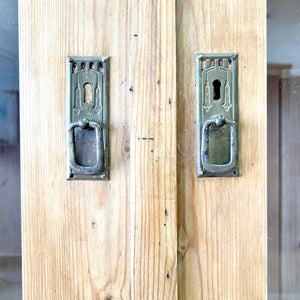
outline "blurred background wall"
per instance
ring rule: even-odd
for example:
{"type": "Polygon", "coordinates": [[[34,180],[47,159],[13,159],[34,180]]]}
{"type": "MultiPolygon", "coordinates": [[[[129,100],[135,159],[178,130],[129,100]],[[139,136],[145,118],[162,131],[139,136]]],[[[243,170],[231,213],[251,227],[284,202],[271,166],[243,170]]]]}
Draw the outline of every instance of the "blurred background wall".
{"type": "Polygon", "coordinates": [[[20,173],[19,150],[19,83],[18,42],[18,0],[0,0],[0,300],[10,300],[21,299],[21,233],[20,210],[20,173]]]}

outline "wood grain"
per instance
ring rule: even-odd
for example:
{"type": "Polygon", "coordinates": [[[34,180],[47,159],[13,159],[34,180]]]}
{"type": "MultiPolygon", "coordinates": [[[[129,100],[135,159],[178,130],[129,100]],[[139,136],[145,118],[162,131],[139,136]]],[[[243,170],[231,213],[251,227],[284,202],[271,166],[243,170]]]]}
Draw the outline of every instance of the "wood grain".
{"type": "Polygon", "coordinates": [[[21,146],[23,273],[23,299],[130,299],[130,256],[129,155],[129,134],[130,114],[127,83],[128,77],[128,27],[127,2],[114,0],[106,1],[72,1],[50,0],[44,1],[22,0],[19,4],[21,118],[21,146]],[[111,175],[110,181],[100,182],[66,181],[66,153],[67,149],[66,134],[66,55],[111,55],[110,96],[110,117],[111,175]]]}
{"type": "Polygon", "coordinates": [[[178,269],[179,299],[266,299],[267,275],[266,271],[267,241],[266,222],[267,218],[266,194],[267,190],[266,173],[266,17],[266,5],[264,1],[231,0],[227,1],[205,0],[201,1],[193,0],[178,0],[177,5],[177,84],[178,178],[178,269]],[[195,54],[200,52],[226,53],[237,52],[239,56],[239,129],[240,178],[207,178],[197,179],[195,170],[196,162],[195,63],[195,54]]]}
{"type": "Polygon", "coordinates": [[[263,299],[266,293],[266,119],[265,4],[261,1],[178,1],[177,6],[177,42],[175,34],[175,1],[73,1],[42,1],[22,0],[20,4],[20,50],[22,197],[24,299],[177,299],[176,210],[178,209],[179,237],[179,294],[181,299],[213,299],[217,298],[250,299],[263,299]],[[65,118],[65,56],[72,55],[111,55],[111,180],[107,182],[65,182],[66,151],[65,118]],[[195,179],[195,111],[194,64],[196,52],[238,52],[240,56],[240,178],[212,179],[195,179]],[[176,187],[176,105],[178,110],[178,183],[176,187]],[[177,107],[176,96],[176,85],[179,102],[177,107]],[[177,208],[176,192],[180,201],[177,208]],[[178,70],[176,84],[176,57],[178,70]]]}
{"type": "Polygon", "coordinates": [[[131,16],[130,31],[131,45],[130,49],[131,121],[131,181],[132,219],[133,224],[132,233],[133,250],[133,299],[177,299],[177,255],[176,196],[176,54],[175,19],[175,1],[171,0],[163,1],[153,1],[149,0],[141,1],[131,0],[130,10],[131,16]]]}
{"type": "Polygon", "coordinates": [[[177,295],[176,166],[176,71],[175,38],[175,1],[162,3],[147,1],[50,1],[40,2],[25,0],[20,3],[20,18],[21,106],[23,262],[24,299],[176,299],[177,295]],[[65,178],[66,170],[65,59],[67,55],[111,55],[110,103],[111,179],[107,182],[67,182],[65,178]]]}

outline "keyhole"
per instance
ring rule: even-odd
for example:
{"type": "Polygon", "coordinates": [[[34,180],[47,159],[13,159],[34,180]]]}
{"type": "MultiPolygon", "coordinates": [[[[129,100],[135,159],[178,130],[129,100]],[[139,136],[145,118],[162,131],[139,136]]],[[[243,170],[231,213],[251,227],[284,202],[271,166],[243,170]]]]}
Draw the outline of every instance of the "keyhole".
{"type": "Polygon", "coordinates": [[[214,98],[212,99],[216,100],[220,100],[221,96],[221,82],[219,80],[215,80],[213,81],[214,91],[214,98]]]}
{"type": "Polygon", "coordinates": [[[86,103],[90,103],[92,100],[92,87],[90,83],[86,83],[84,86],[84,102],[86,103]]]}

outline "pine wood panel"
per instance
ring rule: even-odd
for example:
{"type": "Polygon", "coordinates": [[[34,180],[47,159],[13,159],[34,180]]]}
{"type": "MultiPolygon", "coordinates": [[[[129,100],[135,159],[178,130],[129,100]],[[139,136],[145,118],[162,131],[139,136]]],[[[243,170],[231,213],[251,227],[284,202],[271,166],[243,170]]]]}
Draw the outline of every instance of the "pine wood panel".
{"type": "Polygon", "coordinates": [[[133,226],[132,230],[133,256],[133,299],[177,299],[177,237],[176,214],[176,51],[175,28],[175,1],[171,0],[163,1],[153,1],[149,0],[141,1],[131,0],[130,12],[131,14],[130,33],[131,42],[130,55],[131,125],[131,180],[132,216],[133,226]]]}
{"type": "Polygon", "coordinates": [[[178,138],[177,142],[178,154],[178,269],[179,299],[265,299],[267,278],[266,273],[267,238],[266,223],[267,218],[266,195],[266,38],[266,5],[264,1],[258,0],[251,1],[243,0],[218,1],[214,0],[178,0],[177,5],[177,87],[178,115],[177,122],[178,138]],[[197,52],[231,53],[236,51],[239,55],[239,131],[240,178],[196,178],[196,126],[195,97],[195,56],[197,52]]]}
{"type": "Polygon", "coordinates": [[[23,278],[24,299],[131,299],[177,299],[177,282],[176,263],[177,257],[176,196],[176,84],[175,25],[175,2],[155,3],[151,1],[74,1],[45,1],[41,3],[25,0],[20,3],[20,59],[22,163],[23,278]],[[67,55],[111,55],[110,111],[111,179],[107,182],[66,181],[66,168],[65,59],[67,55]]]}
{"type": "Polygon", "coordinates": [[[127,30],[128,29],[127,1],[66,1],[56,0],[42,1],[24,0],[19,2],[20,32],[21,143],[22,181],[23,275],[24,299],[130,299],[130,254],[129,157],[129,133],[130,113],[127,88],[128,64],[127,30]],[[110,96],[110,112],[111,180],[102,182],[80,181],[66,181],[66,55],[111,55],[110,96]]]}

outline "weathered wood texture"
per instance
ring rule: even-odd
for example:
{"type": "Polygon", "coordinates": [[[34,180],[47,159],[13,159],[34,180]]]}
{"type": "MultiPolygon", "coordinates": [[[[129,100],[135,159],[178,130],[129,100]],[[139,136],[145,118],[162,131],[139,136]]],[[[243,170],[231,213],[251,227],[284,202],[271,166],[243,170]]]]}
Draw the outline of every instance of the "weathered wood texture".
{"type": "Polygon", "coordinates": [[[177,299],[177,236],[176,213],[176,57],[175,22],[175,1],[153,1],[149,0],[141,1],[131,0],[130,12],[131,16],[130,31],[131,46],[130,51],[131,121],[131,195],[134,202],[132,206],[132,215],[133,225],[132,232],[134,253],[133,254],[133,299],[177,299]]]}
{"type": "Polygon", "coordinates": [[[176,85],[175,2],[131,1],[38,1],[25,0],[20,2],[20,55],[22,174],[23,273],[24,299],[176,299],[177,295],[176,158],[176,85]],[[65,59],[67,55],[111,55],[110,98],[110,114],[111,178],[109,182],[66,181],[66,166],[65,59]]]}
{"type": "Polygon", "coordinates": [[[214,0],[192,1],[178,0],[177,5],[177,83],[178,179],[178,271],[179,299],[266,299],[267,275],[266,271],[267,237],[266,223],[267,217],[266,194],[267,190],[266,173],[267,169],[266,154],[266,2],[259,0],[250,1],[244,0],[218,1],[214,0]],[[195,64],[195,56],[196,52],[205,52],[222,53],[235,52],[239,54],[239,132],[240,178],[215,178],[197,179],[195,170],[196,160],[195,64]]]}
{"type": "Polygon", "coordinates": [[[21,121],[22,222],[23,238],[23,299],[130,299],[130,258],[129,153],[130,138],[129,133],[130,114],[127,85],[128,73],[128,29],[127,1],[66,1],[56,0],[43,1],[23,0],[19,2],[21,121]],[[75,181],[70,182],[66,181],[66,59],[66,55],[111,55],[110,96],[110,109],[111,180],[103,182],[75,181]]]}

